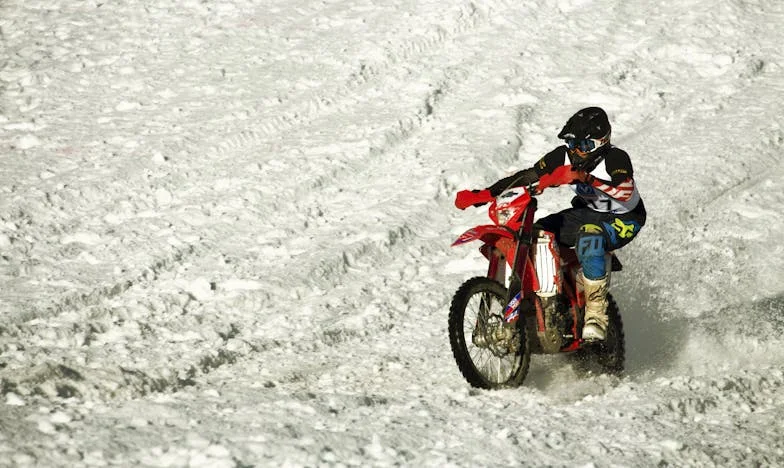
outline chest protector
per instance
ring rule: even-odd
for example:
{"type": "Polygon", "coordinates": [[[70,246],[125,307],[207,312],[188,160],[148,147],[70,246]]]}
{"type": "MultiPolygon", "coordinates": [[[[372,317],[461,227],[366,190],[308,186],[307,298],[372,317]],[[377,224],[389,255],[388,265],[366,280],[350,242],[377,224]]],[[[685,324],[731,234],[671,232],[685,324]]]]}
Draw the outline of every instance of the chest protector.
{"type": "MultiPolygon", "coordinates": [[[[579,197],[587,203],[589,207],[596,211],[601,212],[617,214],[627,213],[631,211],[636,207],[640,200],[640,194],[632,178],[624,182],[616,188],[607,184],[612,179],[607,170],[605,160],[602,159],[599,164],[589,173],[602,183],[600,187],[596,187],[588,184],[582,183],[573,184],[572,188],[579,197]],[[604,191],[602,189],[614,194],[615,198],[604,191]]],[[[565,159],[564,164],[571,164],[565,152],[565,159]]]]}

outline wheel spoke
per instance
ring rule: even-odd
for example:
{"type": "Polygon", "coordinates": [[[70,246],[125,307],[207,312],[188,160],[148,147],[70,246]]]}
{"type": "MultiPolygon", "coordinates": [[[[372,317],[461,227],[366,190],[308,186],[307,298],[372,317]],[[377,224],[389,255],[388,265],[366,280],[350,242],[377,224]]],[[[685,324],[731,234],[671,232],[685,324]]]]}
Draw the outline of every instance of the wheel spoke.
{"type": "Polygon", "coordinates": [[[464,376],[472,385],[482,388],[497,388],[521,385],[528,369],[529,351],[521,330],[505,323],[503,315],[507,291],[502,285],[488,278],[479,277],[473,278],[462,285],[455,294],[450,311],[450,339],[453,351],[459,367],[464,376]]]}
{"type": "Polygon", "coordinates": [[[497,329],[503,326],[503,305],[499,298],[485,292],[471,298],[466,311],[464,325],[464,334],[471,358],[476,368],[487,380],[497,384],[503,383],[510,379],[515,367],[516,356],[512,353],[508,353],[502,356],[496,355],[490,348],[475,346],[474,337],[477,333],[481,334],[485,343],[492,343],[493,348],[498,348],[497,329]]]}

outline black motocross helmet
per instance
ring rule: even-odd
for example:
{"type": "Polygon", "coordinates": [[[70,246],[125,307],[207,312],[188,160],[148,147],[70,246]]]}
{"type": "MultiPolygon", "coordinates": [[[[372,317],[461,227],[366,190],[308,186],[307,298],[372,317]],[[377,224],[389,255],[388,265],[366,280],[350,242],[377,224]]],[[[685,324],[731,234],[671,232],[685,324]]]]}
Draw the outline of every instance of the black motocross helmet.
{"type": "Polygon", "coordinates": [[[576,166],[596,166],[609,148],[611,130],[611,126],[606,112],[601,107],[587,107],[576,112],[566,123],[557,137],[564,140],[572,162],[576,166]]]}

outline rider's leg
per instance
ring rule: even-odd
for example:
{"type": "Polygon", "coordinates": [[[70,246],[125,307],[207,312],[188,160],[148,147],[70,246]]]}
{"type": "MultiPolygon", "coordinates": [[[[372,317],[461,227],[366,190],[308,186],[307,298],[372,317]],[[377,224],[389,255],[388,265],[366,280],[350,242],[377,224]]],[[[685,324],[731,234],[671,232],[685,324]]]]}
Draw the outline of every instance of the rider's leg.
{"type": "Polygon", "coordinates": [[[574,246],[583,270],[577,276],[578,288],[584,290],[586,299],[585,324],[582,338],[603,339],[606,335],[608,320],[606,310],[608,304],[607,300],[608,280],[605,254],[609,251],[618,249],[629,243],[638,233],[644,222],[644,215],[635,212],[624,214],[601,213],[586,207],[582,208],[577,207],[562,211],[540,219],[537,223],[547,230],[555,233],[559,243],[569,246],[574,246]]]}
{"type": "Polygon", "coordinates": [[[608,325],[607,306],[608,283],[609,279],[606,262],[607,243],[604,231],[601,226],[594,224],[586,224],[581,226],[577,235],[576,252],[582,268],[577,278],[578,288],[584,291],[586,301],[582,336],[585,341],[605,340],[608,325]]]}

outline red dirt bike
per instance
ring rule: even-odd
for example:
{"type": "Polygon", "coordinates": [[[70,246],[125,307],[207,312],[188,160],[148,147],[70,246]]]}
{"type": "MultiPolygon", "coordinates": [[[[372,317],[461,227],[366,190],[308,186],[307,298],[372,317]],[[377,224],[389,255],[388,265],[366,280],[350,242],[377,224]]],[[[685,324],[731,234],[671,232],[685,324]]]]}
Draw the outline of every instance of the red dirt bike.
{"type": "MultiPolygon", "coordinates": [[[[625,348],[622,320],[616,302],[608,294],[608,310],[609,322],[606,340],[590,343],[581,339],[585,301],[583,291],[578,289],[577,278],[579,263],[574,249],[556,243],[554,234],[537,228],[534,223],[538,195],[546,188],[571,183],[570,166],[564,166],[551,174],[543,175],[537,185],[510,189],[493,198],[488,191],[461,191],[455,202],[458,208],[489,203],[489,216],[494,224],[477,226],[463,233],[452,245],[457,246],[476,240],[483,241],[480,251],[489,262],[487,275],[469,279],[460,286],[452,299],[448,323],[450,342],[454,357],[463,376],[474,387],[489,389],[516,387],[522,384],[528,372],[531,354],[571,353],[577,370],[617,374],[623,371],[625,348]]],[[[622,267],[616,256],[610,252],[607,261],[609,271],[620,271],[622,267]]]]}

